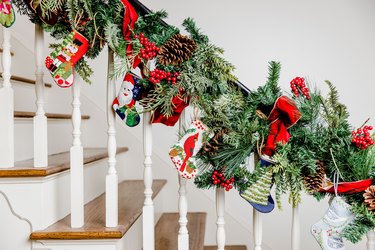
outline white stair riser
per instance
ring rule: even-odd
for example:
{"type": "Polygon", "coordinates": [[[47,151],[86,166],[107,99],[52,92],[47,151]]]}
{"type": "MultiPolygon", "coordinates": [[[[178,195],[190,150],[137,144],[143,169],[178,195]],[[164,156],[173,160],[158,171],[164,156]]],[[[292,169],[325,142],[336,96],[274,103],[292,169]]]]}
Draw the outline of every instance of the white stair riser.
{"type": "MultiPolygon", "coordinates": [[[[0,190],[6,194],[13,208],[23,217],[29,219],[32,224],[34,230],[38,230],[43,229],[69,214],[70,212],[70,183],[69,170],[46,178],[4,178],[0,180],[0,190]]],[[[85,181],[84,190],[85,203],[93,199],[105,191],[105,176],[107,169],[106,159],[93,163],[84,167],[84,177],[85,181]]],[[[118,154],[119,161],[124,161],[125,154],[118,154]]],[[[125,171],[125,167],[121,170],[125,171]]],[[[126,176],[124,174],[119,176],[126,176]]]]}

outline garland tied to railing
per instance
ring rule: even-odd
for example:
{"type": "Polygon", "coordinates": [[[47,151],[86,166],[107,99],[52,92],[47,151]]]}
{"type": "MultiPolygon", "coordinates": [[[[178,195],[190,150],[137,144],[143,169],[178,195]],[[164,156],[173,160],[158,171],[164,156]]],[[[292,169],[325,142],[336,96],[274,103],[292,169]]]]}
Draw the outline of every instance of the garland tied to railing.
{"type": "Polygon", "coordinates": [[[372,138],[369,134],[373,127],[364,125],[353,132],[347,120],[348,114],[345,106],[339,102],[337,89],[328,80],[329,94],[325,98],[316,88],[310,92],[303,78],[297,77],[291,81],[291,94],[281,92],[278,83],[281,65],[277,62],[270,62],[268,79],[264,85],[246,94],[235,84],[237,80],[233,73],[234,66],[222,57],[223,50],[210,42],[207,36],[201,33],[192,19],[188,18],[182,23],[189,36],[182,36],[177,28],[159,22],[168,15],[164,10],[139,17],[127,0],[39,0],[13,0],[21,14],[27,14],[33,22],[38,23],[56,39],[65,39],[62,47],[59,43],[51,45],[55,50],[46,62],[57,83],[60,78],[64,79],[62,86],[70,86],[74,68],[87,83],[92,72],[85,58],[95,59],[106,44],[118,57],[113,77],[124,77],[124,83],[118,96],[114,101],[114,108],[120,117],[130,126],[138,125],[140,117],[137,102],[142,105],[144,111],[152,111],[154,121],[171,126],[176,123],[183,109],[188,105],[199,109],[200,113],[178,143],[171,148],[170,156],[177,169],[183,177],[191,178],[196,174],[195,183],[198,188],[224,188],[228,191],[234,188],[259,211],[270,212],[273,208],[273,200],[269,192],[274,184],[277,205],[281,207],[280,196],[289,192],[289,202],[294,206],[301,202],[300,192],[304,190],[321,200],[330,191],[336,193],[327,212],[336,212],[337,219],[345,218],[345,222],[339,229],[320,222],[313,226],[313,233],[322,247],[326,244],[322,238],[335,239],[334,245],[340,247],[342,236],[353,242],[358,242],[366,232],[375,228],[374,200],[375,194],[373,185],[375,157],[372,138]],[[248,170],[249,157],[252,153],[257,160],[257,167],[252,171],[248,170]],[[332,230],[336,232],[335,238],[327,235],[332,230]]]}

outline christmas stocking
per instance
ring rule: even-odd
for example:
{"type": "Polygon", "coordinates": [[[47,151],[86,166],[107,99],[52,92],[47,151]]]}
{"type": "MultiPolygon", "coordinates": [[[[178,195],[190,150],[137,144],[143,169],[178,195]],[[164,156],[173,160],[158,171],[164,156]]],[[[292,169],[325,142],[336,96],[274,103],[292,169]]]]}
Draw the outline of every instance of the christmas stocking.
{"type": "Polygon", "coordinates": [[[274,202],[272,198],[269,194],[272,186],[272,174],[271,167],[267,169],[261,169],[258,171],[263,171],[258,180],[251,185],[244,191],[240,193],[240,196],[246,200],[258,211],[263,213],[267,213],[271,212],[274,208],[274,202]]]}
{"type": "Polygon", "coordinates": [[[177,144],[174,145],[170,148],[169,155],[176,168],[181,176],[189,179],[195,176],[197,172],[195,156],[201,148],[203,144],[203,139],[208,137],[207,133],[208,129],[202,122],[198,120],[194,120],[184,136],[180,140],[177,144]]]}
{"type": "Polygon", "coordinates": [[[345,202],[341,197],[337,196],[332,199],[329,208],[321,220],[314,224],[311,228],[311,232],[323,250],[344,250],[345,248],[342,238],[340,234],[344,229],[354,218],[354,216],[350,210],[350,205],[345,202]]]}
{"type": "Polygon", "coordinates": [[[11,0],[0,0],[0,22],[3,26],[8,28],[9,27],[15,22],[15,13],[12,5],[11,0]]]}
{"type": "Polygon", "coordinates": [[[140,120],[140,117],[135,107],[136,102],[140,96],[141,89],[138,83],[140,79],[139,77],[131,73],[127,73],[125,76],[117,97],[113,100],[113,108],[120,118],[125,121],[125,122],[129,127],[133,127],[139,124],[140,120]]]}
{"type": "Polygon", "coordinates": [[[58,86],[65,88],[70,87],[73,83],[73,72],[74,66],[84,55],[87,51],[89,46],[88,41],[85,37],[76,31],[72,31],[63,41],[62,44],[55,49],[50,55],[46,57],[45,63],[47,67],[58,86]]]}

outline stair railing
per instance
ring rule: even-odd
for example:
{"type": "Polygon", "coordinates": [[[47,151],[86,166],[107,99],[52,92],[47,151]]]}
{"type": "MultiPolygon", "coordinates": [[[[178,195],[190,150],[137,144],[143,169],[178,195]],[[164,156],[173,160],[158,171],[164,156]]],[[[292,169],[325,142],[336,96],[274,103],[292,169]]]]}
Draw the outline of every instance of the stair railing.
{"type": "Polygon", "coordinates": [[[225,226],[224,214],[225,210],[225,192],[224,188],[216,188],[216,204],[217,222],[216,220],[217,228],[216,238],[218,250],[224,250],[226,237],[225,230],[224,226],[225,226]]]}
{"type": "Polygon", "coordinates": [[[70,174],[71,182],[71,228],[77,228],[84,226],[84,187],[83,164],[83,149],[82,144],[80,138],[81,132],[80,128],[81,124],[81,112],[80,108],[81,104],[80,99],[81,79],[76,73],[74,76],[74,83],[72,88],[73,94],[73,100],[72,104],[73,108],[72,118],[73,130],[73,144],[70,150],[70,165],[71,176],[70,174]]]}
{"type": "MultiPolygon", "coordinates": [[[[179,197],[178,203],[179,213],[179,221],[178,221],[180,226],[178,236],[178,250],[189,250],[189,236],[187,226],[188,221],[187,216],[188,206],[186,194],[187,194],[186,187],[187,181],[184,177],[183,179],[178,173],[179,183],[179,191],[178,189],[179,197]]],[[[182,134],[184,130],[185,122],[185,109],[181,114],[180,118],[179,119],[179,133],[182,134]]]]}
{"type": "Polygon", "coordinates": [[[34,137],[34,167],[47,167],[48,163],[47,121],[47,117],[45,116],[44,105],[45,104],[44,97],[44,91],[45,87],[43,79],[44,55],[43,51],[44,41],[44,32],[42,28],[39,24],[35,24],[35,44],[34,48],[36,67],[35,73],[36,79],[35,83],[36,101],[36,106],[37,108],[36,113],[33,119],[34,137]]]}
{"type": "Polygon", "coordinates": [[[291,238],[291,250],[297,250],[301,249],[300,246],[300,226],[299,211],[299,207],[297,204],[296,207],[292,208],[292,219],[291,238]]]}
{"type": "Polygon", "coordinates": [[[108,133],[108,171],[106,177],[106,227],[116,227],[118,224],[118,177],[116,169],[116,152],[117,146],[116,142],[115,117],[115,113],[112,107],[112,103],[116,96],[115,78],[110,78],[114,71],[114,53],[109,47],[108,52],[108,70],[107,77],[108,75],[107,86],[107,111],[108,133]]]}
{"type": "Polygon", "coordinates": [[[143,142],[145,159],[144,160],[144,181],[145,189],[144,191],[145,197],[143,209],[143,250],[154,250],[155,246],[154,239],[154,206],[152,198],[153,191],[152,190],[152,184],[153,180],[152,171],[152,161],[151,157],[152,153],[152,125],[150,120],[151,116],[151,112],[145,112],[143,115],[143,142]]]}
{"type": "Polygon", "coordinates": [[[3,45],[2,62],[3,71],[2,76],[3,80],[2,85],[0,85],[0,140],[0,168],[9,168],[14,166],[14,94],[12,86],[10,81],[11,75],[11,36],[9,28],[2,27],[3,36],[3,40],[2,47],[3,45]]]}

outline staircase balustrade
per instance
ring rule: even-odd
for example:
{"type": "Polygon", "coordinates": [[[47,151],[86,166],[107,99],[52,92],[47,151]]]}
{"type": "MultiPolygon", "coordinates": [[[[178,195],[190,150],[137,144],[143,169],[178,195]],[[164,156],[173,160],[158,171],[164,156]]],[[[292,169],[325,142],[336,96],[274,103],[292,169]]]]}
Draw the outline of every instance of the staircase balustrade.
{"type": "Polygon", "coordinates": [[[145,189],[144,191],[145,197],[143,209],[143,250],[154,250],[155,246],[154,225],[154,206],[152,198],[153,191],[152,190],[153,177],[152,174],[152,161],[151,157],[152,153],[152,127],[150,119],[151,115],[150,111],[143,114],[143,142],[145,159],[144,160],[144,181],[145,189]]]}
{"type": "Polygon", "coordinates": [[[36,101],[36,106],[37,108],[36,113],[33,119],[34,135],[34,167],[48,167],[48,158],[47,125],[47,118],[45,114],[44,107],[45,102],[44,99],[45,98],[44,93],[45,87],[43,79],[44,73],[43,74],[44,60],[45,56],[43,52],[44,42],[44,32],[42,28],[39,24],[35,24],[35,58],[36,68],[35,73],[36,79],[35,83],[36,101]]]}
{"type": "Polygon", "coordinates": [[[225,210],[225,189],[223,188],[216,188],[216,204],[217,220],[216,225],[217,223],[217,231],[216,238],[218,250],[224,250],[226,237],[225,230],[224,226],[225,226],[224,214],[225,210]]]}
{"type": "Polygon", "coordinates": [[[253,210],[253,234],[254,246],[254,250],[262,250],[262,214],[256,210],[254,208],[253,210]]]}
{"type": "Polygon", "coordinates": [[[2,61],[3,72],[2,76],[3,80],[0,86],[0,139],[0,168],[9,168],[14,166],[14,120],[13,116],[14,110],[14,94],[12,86],[10,81],[11,75],[11,36],[9,28],[2,27],[3,39],[2,48],[3,46],[2,61]]]}
{"type": "Polygon", "coordinates": [[[291,241],[291,249],[293,250],[297,250],[301,249],[300,246],[300,226],[299,209],[299,205],[296,205],[296,207],[292,208],[292,218],[291,241]]]}
{"type": "Polygon", "coordinates": [[[114,52],[109,48],[108,55],[108,70],[107,77],[108,75],[107,86],[107,111],[108,133],[108,171],[106,177],[106,227],[116,227],[118,224],[118,177],[116,169],[116,150],[117,146],[116,142],[115,117],[115,113],[112,107],[112,103],[116,96],[115,79],[110,77],[114,71],[114,52]]]}
{"type": "Polygon", "coordinates": [[[80,108],[81,104],[80,99],[81,79],[76,73],[74,76],[74,83],[72,88],[73,94],[73,100],[72,104],[73,108],[72,118],[73,128],[73,144],[70,150],[71,177],[71,228],[78,228],[84,226],[84,191],[83,162],[83,149],[80,138],[81,132],[80,128],[81,122],[81,112],[80,108]]]}
{"type": "MultiPolygon", "coordinates": [[[[179,201],[178,205],[179,209],[179,224],[180,226],[178,236],[178,250],[189,250],[189,236],[187,226],[188,221],[187,216],[188,206],[186,194],[186,187],[187,181],[184,177],[183,179],[178,173],[179,183],[179,201]]],[[[183,133],[184,128],[185,124],[185,111],[183,111],[180,117],[179,122],[179,134],[183,133]]]]}

